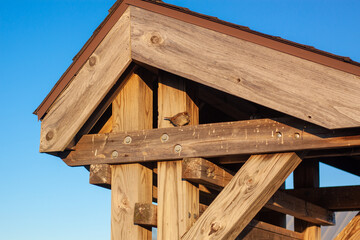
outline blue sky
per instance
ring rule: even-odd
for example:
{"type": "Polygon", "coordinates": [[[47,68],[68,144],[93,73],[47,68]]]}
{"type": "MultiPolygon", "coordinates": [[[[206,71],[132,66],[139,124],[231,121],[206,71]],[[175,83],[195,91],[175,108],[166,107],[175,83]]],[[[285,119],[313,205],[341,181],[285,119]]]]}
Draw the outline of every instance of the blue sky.
{"type": "MultiPolygon", "coordinates": [[[[58,239],[110,239],[110,191],[90,185],[88,181],[88,172],[83,168],[69,168],[60,159],[44,154],[38,153],[39,145],[40,123],[32,113],[66,69],[71,63],[73,58],[107,14],[114,0],[16,0],[2,0],[0,10],[0,100],[2,109],[0,121],[2,128],[0,164],[2,180],[0,187],[0,239],[12,240],[29,239],[39,240],[58,239]]],[[[165,2],[178,5],[231,22],[247,26],[255,30],[319,48],[337,54],[351,57],[353,60],[360,61],[360,13],[360,2],[341,0],[336,1],[326,0],[311,1],[306,0],[260,1],[247,0],[241,1],[169,0],[165,2]]],[[[352,185],[360,185],[360,178],[323,165],[321,165],[321,186],[352,185]]]]}

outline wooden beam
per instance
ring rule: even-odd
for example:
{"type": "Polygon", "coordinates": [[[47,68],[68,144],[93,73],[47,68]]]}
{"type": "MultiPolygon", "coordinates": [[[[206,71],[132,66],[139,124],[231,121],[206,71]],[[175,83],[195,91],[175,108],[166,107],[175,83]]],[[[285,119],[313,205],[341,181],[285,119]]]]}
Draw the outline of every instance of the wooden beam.
{"type": "Polygon", "coordinates": [[[333,167],[337,168],[355,175],[360,176],[360,162],[358,157],[353,157],[347,156],[349,157],[338,157],[324,158],[320,159],[321,162],[333,167]]]}
{"type": "Polygon", "coordinates": [[[360,213],[358,213],[343,230],[338,234],[334,240],[353,240],[360,239],[360,213]]]}
{"type": "MultiPolygon", "coordinates": [[[[125,164],[121,165],[112,165],[111,170],[112,174],[111,181],[111,240],[124,239],[151,239],[151,229],[143,227],[138,225],[134,225],[134,213],[135,203],[139,202],[152,203],[152,170],[140,164],[125,164]]],[[[113,132],[129,130],[135,130],[148,129],[152,128],[153,111],[152,106],[153,102],[151,84],[147,84],[148,79],[144,76],[142,71],[138,70],[129,78],[112,104],[112,117],[113,121],[112,128],[113,132]]],[[[125,139],[126,145],[131,141],[131,137],[125,139]]],[[[118,154],[116,150],[112,152],[114,157],[118,154]]]]}
{"type": "Polygon", "coordinates": [[[90,168],[89,173],[90,171],[89,183],[92,184],[108,188],[111,188],[111,169],[110,165],[106,164],[93,164],[89,166],[91,167],[90,168]]]}
{"type": "Polygon", "coordinates": [[[360,211],[360,186],[345,186],[341,187],[336,187],[314,188],[303,188],[299,189],[285,190],[286,193],[290,194],[323,207],[332,211],[360,211]]]}
{"type": "MultiPolygon", "coordinates": [[[[294,179],[294,188],[311,187],[319,187],[319,163],[316,159],[311,161],[303,161],[295,170],[293,175],[294,179]]],[[[295,217],[294,222],[295,231],[302,232],[304,233],[304,240],[321,240],[321,230],[319,224],[310,223],[302,220],[295,217]]]]}
{"type": "Polygon", "coordinates": [[[229,155],[246,154],[254,154],[315,149],[339,148],[343,147],[360,146],[360,134],[359,129],[351,130],[355,136],[348,136],[349,132],[345,130],[333,131],[329,131],[301,121],[294,121],[289,125],[282,123],[283,119],[272,120],[270,119],[258,119],[244,121],[208,124],[137,131],[129,131],[117,133],[86,135],[82,137],[76,146],[76,150],[71,152],[64,160],[70,166],[86,165],[98,163],[119,163],[140,162],[177,159],[187,157],[213,157],[229,155]],[[129,135],[132,139],[131,144],[125,144],[124,140],[129,135]],[[176,152],[173,148],[177,145],[181,145],[181,152],[176,152]],[[111,155],[114,149],[120,153],[116,158],[111,155]],[[163,134],[167,135],[166,141],[160,140],[163,134]]]}
{"type": "Polygon", "coordinates": [[[69,144],[99,104],[131,62],[130,43],[130,15],[128,8],[102,41],[88,60],[76,74],[70,84],[61,94],[53,104],[49,111],[44,118],[41,125],[40,148],[40,152],[48,152],[63,151],[69,144]],[[109,65],[117,67],[109,69],[109,65]]]}
{"type": "MultiPolygon", "coordinates": [[[[252,220],[247,226],[237,239],[242,239],[246,240],[255,239],[276,239],[281,240],[304,239],[302,234],[279,227],[260,221],[252,220]]],[[[158,206],[153,204],[145,203],[136,203],[135,208],[134,219],[134,223],[137,224],[146,226],[157,227],[157,210],[158,206]]],[[[200,204],[200,208],[203,209],[200,213],[200,216],[208,207],[208,206],[200,204]]]]}
{"type": "Polygon", "coordinates": [[[133,59],[211,87],[293,116],[330,129],[360,126],[360,80],[358,76],[344,72],[253,43],[169,17],[139,8],[131,6],[131,49],[133,59]],[[326,86],[319,87],[319,82],[326,82],[326,86]]]}
{"type": "MultiPolygon", "coordinates": [[[[193,224],[199,215],[199,191],[198,187],[182,179],[182,163],[180,159],[179,161],[157,162],[158,180],[158,229],[157,233],[160,240],[178,240],[193,224]]],[[[199,114],[197,105],[194,101],[195,93],[192,93],[192,89],[188,82],[181,78],[161,71],[159,75],[158,96],[158,124],[159,130],[163,133],[159,136],[161,141],[166,142],[168,138],[163,128],[172,126],[169,121],[165,121],[164,118],[173,116],[178,113],[186,111],[190,114],[190,124],[195,125],[199,123],[199,114]]],[[[175,152],[181,152],[181,146],[178,151],[174,149],[175,152]]],[[[178,153],[177,159],[181,158],[178,153]]]]}
{"type": "MultiPolygon", "coordinates": [[[[323,225],[335,225],[335,217],[334,213],[314,204],[305,201],[301,199],[285,193],[277,190],[264,207],[282,213],[294,216],[297,218],[313,223],[323,225]]],[[[215,164],[203,158],[187,158],[183,160],[183,169],[182,178],[192,182],[203,184],[221,191],[233,178],[233,175],[215,164]]]]}
{"type": "Polygon", "coordinates": [[[301,160],[295,153],[278,153],[280,154],[258,155],[253,155],[235,175],[226,187],[220,193],[209,207],[190,229],[181,239],[214,239],[235,239],[257,213],[266,203],[285,180],[288,175],[294,170],[301,160]]]}
{"type": "Polygon", "coordinates": [[[266,239],[287,240],[292,240],[296,239],[301,240],[303,239],[303,234],[272,225],[264,222],[253,220],[252,220],[236,239],[239,240],[251,240],[266,239]]]}

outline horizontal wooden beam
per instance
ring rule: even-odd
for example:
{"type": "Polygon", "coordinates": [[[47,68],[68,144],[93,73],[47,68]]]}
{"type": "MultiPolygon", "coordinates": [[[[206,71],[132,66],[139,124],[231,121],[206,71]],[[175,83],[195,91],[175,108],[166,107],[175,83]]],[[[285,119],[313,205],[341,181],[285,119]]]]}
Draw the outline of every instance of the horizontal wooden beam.
{"type": "MultiPolygon", "coordinates": [[[[280,191],[277,191],[263,207],[282,213],[294,216],[295,217],[315,224],[324,225],[335,225],[335,217],[334,213],[326,209],[316,205],[280,191]]],[[[183,166],[182,177],[187,180],[205,185],[216,189],[221,190],[229,183],[233,176],[233,174],[226,171],[212,162],[202,158],[185,158],[183,161],[183,166]]]]}
{"type": "Polygon", "coordinates": [[[188,126],[125,132],[88,135],[83,136],[76,146],[76,150],[71,152],[63,159],[68,165],[73,166],[107,163],[115,164],[126,163],[181,159],[187,157],[212,157],[241,154],[255,154],[277,152],[296,151],[314,149],[322,149],[360,146],[360,129],[353,130],[351,134],[359,134],[354,136],[348,136],[348,131],[344,137],[340,131],[331,131],[315,127],[302,121],[296,122],[290,122],[292,126],[282,123],[283,120],[257,119],[252,120],[188,126]]]}
{"type": "Polygon", "coordinates": [[[300,189],[284,190],[284,192],[313,203],[323,207],[332,211],[360,211],[360,186],[344,186],[342,187],[335,187],[313,188],[306,188],[300,189]]]}
{"type": "MultiPolygon", "coordinates": [[[[258,239],[257,237],[263,237],[259,239],[272,239],[284,240],[299,239],[299,240],[303,238],[303,234],[272,225],[267,223],[255,220],[252,220],[240,235],[240,239],[258,239]]],[[[134,220],[134,224],[153,227],[157,227],[157,205],[149,203],[135,203],[134,220]]],[[[207,209],[207,205],[200,204],[199,206],[201,210],[200,215],[207,209]]]]}
{"type": "Polygon", "coordinates": [[[92,184],[108,188],[110,188],[111,184],[111,169],[110,165],[106,164],[92,164],[94,165],[90,165],[90,169],[89,170],[90,174],[89,179],[89,183],[92,184]]]}

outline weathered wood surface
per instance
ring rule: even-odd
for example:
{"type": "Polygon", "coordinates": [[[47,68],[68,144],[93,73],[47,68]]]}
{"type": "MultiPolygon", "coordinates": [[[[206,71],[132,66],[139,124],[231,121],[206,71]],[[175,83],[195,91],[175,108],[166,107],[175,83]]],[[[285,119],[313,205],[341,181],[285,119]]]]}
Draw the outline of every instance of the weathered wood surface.
{"type": "Polygon", "coordinates": [[[109,188],[111,185],[111,169],[110,165],[106,164],[94,164],[90,165],[90,171],[89,169],[90,174],[89,179],[89,183],[92,184],[101,186],[109,188]]]}
{"type": "MultiPolygon", "coordinates": [[[[279,227],[263,222],[255,220],[252,220],[243,231],[236,239],[245,239],[249,240],[268,239],[286,240],[299,239],[303,239],[303,234],[292,231],[279,227]]],[[[136,224],[147,226],[157,227],[157,210],[158,206],[153,204],[145,203],[138,203],[135,205],[134,222],[136,224]]],[[[200,204],[202,211],[200,211],[200,216],[208,207],[208,206],[200,204]]]]}
{"type": "Polygon", "coordinates": [[[334,240],[356,240],[360,239],[360,213],[358,213],[343,230],[338,234],[334,240]]]}
{"type": "Polygon", "coordinates": [[[262,240],[269,239],[284,240],[303,239],[303,234],[296,232],[280,227],[260,221],[252,220],[249,224],[236,239],[237,240],[257,240],[261,239],[262,240]]]}
{"type": "MultiPolygon", "coordinates": [[[[135,203],[141,202],[148,203],[152,203],[152,188],[153,182],[152,178],[153,174],[151,169],[137,163],[135,164],[112,165],[111,192],[111,239],[116,240],[120,239],[149,240],[152,238],[151,233],[151,229],[143,227],[138,225],[134,225],[134,213],[135,203]]],[[[147,79],[142,79],[140,72],[134,72],[124,85],[118,95],[112,104],[112,132],[128,130],[133,130],[148,129],[152,128],[153,111],[152,90],[146,83],[147,79]]],[[[125,143],[132,142],[128,137],[125,143]]],[[[113,150],[112,155],[116,156],[117,152],[113,150]]]]}
{"type": "Polygon", "coordinates": [[[137,203],[135,204],[134,215],[134,224],[152,227],[156,227],[157,225],[157,205],[155,205],[151,203],[137,203]]]}
{"type": "Polygon", "coordinates": [[[133,59],[231,94],[330,129],[360,126],[360,80],[358,76],[344,72],[281,52],[207,29],[142,9],[131,6],[131,49],[133,59]]]}
{"type": "Polygon", "coordinates": [[[314,204],[310,202],[305,201],[301,199],[285,193],[281,191],[279,191],[274,194],[266,204],[265,207],[272,210],[286,214],[291,215],[295,217],[315,224],[324,225],[335,225],[335,213],[324,208],[314,204]]]}
{"type": "MultiPolygon", "coordinates": [[[[319,163],[316,159],[311,161],[303,161],[295,170],[293,175],[294,181],[294,188],[300,188],[307,187],[312,188],[319,187],[319,163]]],[[[295,231],[304,233],[304,240],[321,240],[321,230],[319,224],[310,223],[301,219],[295,218],[294,221],[294,227],[295,231]]]]}
{"type": "Polygon", "coordinates": [[[297,127],[292,127],[277,120],[264,119],[198,125],[196,126],[188,126],[136,131],[129,131],[118,133],[100,134],[86,135],[82,137],[76,146],[76,150],[70,153],[64,160],[70,166],[86,165],[98,163],[116,163],[141,162],[163,160],[180,159],[186,157],[212,157],[228,155],[245,154],[256,154],[274,152],[297,151],[302,150],[335,148],[356,146],[360,145],[359,128],[352,131],[355,136],[346,136],[350,132],[344,132],[345,136],[339,136],[341,132],[338,131],[330,132],[323,129],[316,129],[313,125],[306,124],[301,121],[296,123],[297,127]],[[129,135],[132,139],[131,144],[125,144],[124,140],[129,135]],[[175,145],[181,145],[181,152],[175,152],[174,150],[175,145]],[[117,150],[119,154],[116,158],[112,157],[111,152],[117,150]],[[166,133],[169,139],[166,141],[161,140],[162,135],[166,133]]]}
{"type": "Polygon", "coordinates": [[[184,158],[182,162],[182,178],[187,180],[193,182],[206,185],[216,189],[221,190],[229,183],[233,176],[233,175],[215,164],[205,159],[201,158],[184,158]]]}
{"type": "Polygon", "coordinates": [[[61,94],[53,104],[51,108],[43,120],[41,125],[40,148],[40,152],[46,152],[63,151],[71,141],[99,104],[131,62],[130,43],[130,15],[128,9],[118,21],[90,57],[88,61],[79,71],[69,85],[61,94]],[[108,66],[117,66],[111,68],[108,66]]]}
{"type": "Polygon", "coordinates": [[[285,190],[286,193],[296,196],[299,198],[303,199],[323,207],[332,211],[360,211],[360,186],[345,186],[341,187],[335,187],[313,188],[303,188],[299,189],[285,190]]]}
{"type": "MultiPolygon", "coordinates": [[[[335,217],[334,213],[314,204],[305,201],[301,199],[285,193],[277,190],[264,207],[282,213],[294,216],[297,218],[313,223],[323,225],[334,225],[335,221],[335,217]]],[[[182,178],[194,182],[206,185],[221,191],[232,179],[233,175],[215,164],[202,158],[185,158],[183,161],[183,169],[182,178]]]]}
{"type": "Polygon", "coordinates": [[[181,239],[235,239],[257,213],[266,203],[285,180],[288,175],[294,170],[301,160],[295,153],[278,153],[280,154],[257,155],[253,155],[235,175],[230,182],[220,193],[210,206],[201,216],[190,229],[181,239]]]}
{"type": "MultiPolygon", "coordinates": [[[[182,179],[182,160],[177,161],[161,162],[157,162],[158,180],[158,230],[157,232],[159,240],[178,240],[192,225],[199,216],[199,191],[198,187],[182,179]]],[[[172,126],[169,121],[165,121],[164,118],[173,116],[178,113],[186,111],[190,114],[190,124],[195,125],[199,123],[198,109],[191,95],[191,90],[187,82],[183,79],[168,73],[161,72],[159,77],[158,94],[158,123],[159,131],[165,131],[161,128],[172,126]]],[[[159,139],[161,141],[166,141],[162,134],[159,139]]]]}

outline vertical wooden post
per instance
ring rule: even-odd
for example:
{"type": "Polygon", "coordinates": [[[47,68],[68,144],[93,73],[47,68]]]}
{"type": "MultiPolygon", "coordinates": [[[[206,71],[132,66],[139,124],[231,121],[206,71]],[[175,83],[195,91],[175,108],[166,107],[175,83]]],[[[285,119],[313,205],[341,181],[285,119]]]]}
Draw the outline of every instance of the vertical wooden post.
{"type": "MultiPolygon", "coordinates": [[[[165,162],[158,162],[158,239],[163,240],[178,240],[192,225],[199,216],[199,192],[198,187],[182,179],[182,161],[167,161],[165,162]]],[[[187,111],[191,117],[190,124],[195,125],[199,123],[199,115],[198,108],[194,102],[192,90],[186,83],[184,79],[181,79],[173,75],[161,72],[159,77],[158,98],[158,109],[159,113],[158,124],[158,128],[171,127],[173,126],[163,118],[172,116],[180,112],[187,111]]]]}
{"type": "MultiPolygon", "coordinates": [[[[309,161],[304,161],[295,169],[294,174],[294,188],[308,188],[319,187],[319,162],[315,160],[313,161],[307,160],[309,161]]],[[[320,240],[321,236],[321,230],[319,225],[315,225],[299,219],[295,219],[295,230],[299,232],[304,232],[304,240],[320,240]]]]}
{"type": "MultiPolygon", "coordinates": [[[[151,240],[151,230],[134,224],[134,211],[135,203],[140,202],[147,203],[152,203],[152,170],[139,164],[126,164],[122,165],[112,165],[112,183],[111,188],[112,192],[111,199],[111,240],[130,239],[144,239],[151,240]]],[[[127,81],[114,101],[112,106],[113,108],[113,132],[119,131],[148,129],[152,129],[152,88],[142,78],[142,74],[137,70],[127,81]]],[[[130,139],[129,144],[132,144],[130,139]]]]}

